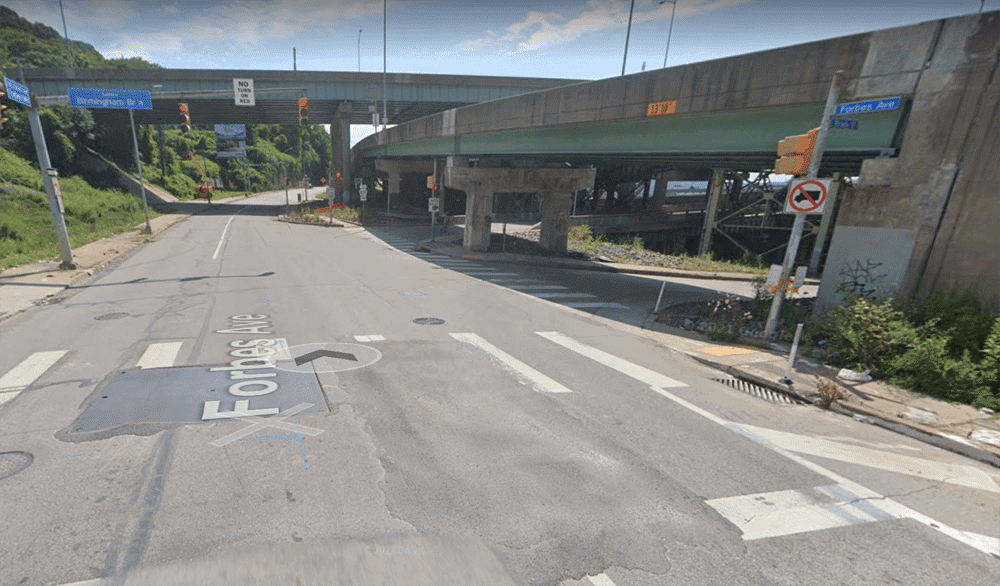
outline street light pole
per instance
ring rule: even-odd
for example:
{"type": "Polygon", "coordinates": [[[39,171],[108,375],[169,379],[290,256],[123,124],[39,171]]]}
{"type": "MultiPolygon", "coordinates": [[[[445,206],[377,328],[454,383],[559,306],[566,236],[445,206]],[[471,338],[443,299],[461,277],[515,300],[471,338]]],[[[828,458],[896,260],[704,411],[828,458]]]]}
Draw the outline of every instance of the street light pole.
{"type": "Polygon", "coordinates": [[[387,0],[383,0],[383,5],[383,102],[382,125],[384,131],[386,126],[387,110],[386,102],[387,82],[387,13],[386,15],[387,0]]]}
{"type": "Polygon", "coordinates": [[[360,50],[361,34],[363,29],[359,29],[358,44],[358,72],[362,71],[361,70],[360,50]]]}
{"type": "Polygon", "coordinates": [[[667,63],[667,56],[668,56],[670,40],[672,32],[672,27],[674,19],[674,15],[676,10],[676,0],[662,0],[659,4],[661,5],[667,2],[671,3],[673,7],[671,17],[670,26],[668,30],[668,37],[666,47],[663,67],[665,68],[667,63]]]}
{"type": "Polygon", "coordinates": [[[75,68],[74,62],[70,46],[70,41],[68,37],[68,30],[66,26],[65,14],[64,13],[62,0],[59,0],[60,9],[62,20],[64,27],[64,35],[66,47],[69,59],[70,67],[75,68]]]}
{"type": "Polygon", "coordinates": [[[629,43],[630,31],[632,20],[634,5],[635,0],[632,0],[631,3],[628,23],[626,39],[623,61],[622,71],[621,75],[624,76],[626,67],[628,47],[629,43]]]}

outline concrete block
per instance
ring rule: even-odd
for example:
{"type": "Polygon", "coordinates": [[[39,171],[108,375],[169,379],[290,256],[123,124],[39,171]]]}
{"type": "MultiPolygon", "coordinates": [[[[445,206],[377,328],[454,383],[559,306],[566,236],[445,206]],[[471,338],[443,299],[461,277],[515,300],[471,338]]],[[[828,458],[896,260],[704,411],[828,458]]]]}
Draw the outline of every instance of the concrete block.
{"type": "Polygon", "coordinates": [[[886,158],[882,159],[868,159],[863,161],[858,181],[855,185],[859,187],[882,186],[887,186],[892,184],[895,180],[898,163],[898,158],[886,158]]]}

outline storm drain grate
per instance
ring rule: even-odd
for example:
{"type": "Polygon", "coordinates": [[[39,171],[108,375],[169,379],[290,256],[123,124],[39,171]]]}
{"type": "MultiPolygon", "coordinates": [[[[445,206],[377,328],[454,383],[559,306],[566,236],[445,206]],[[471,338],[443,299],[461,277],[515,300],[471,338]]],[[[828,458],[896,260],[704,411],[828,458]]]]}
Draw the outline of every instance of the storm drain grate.
{"type": "Polygon", "coordinates": [[[0,480],[7,478],[14,475],[27,468],[33,461],[33,457],[30,453],[18,451],[12,452],[4,452],[0,453],[0,480]]]}
{"type": "Polygon", "coordinates": [[[126,312],[114,312],[100,315],[93,318],[96,320],[110,320],[124,318],[130,315],[126,312]]]}
{"type": "Polygon", "coordinates": [[[751,395],[774,403],[789,404],[798,404],[800,402],[785,394],[738,378],[714,378],[710,380],[716,381],[751,395]]]}
{"type": "Polygon", "coordinates": [[[420,325],[441,325],[447,322],[443,319],[431,317],[422,317],[411,320],[414,323],[420,325]]]}

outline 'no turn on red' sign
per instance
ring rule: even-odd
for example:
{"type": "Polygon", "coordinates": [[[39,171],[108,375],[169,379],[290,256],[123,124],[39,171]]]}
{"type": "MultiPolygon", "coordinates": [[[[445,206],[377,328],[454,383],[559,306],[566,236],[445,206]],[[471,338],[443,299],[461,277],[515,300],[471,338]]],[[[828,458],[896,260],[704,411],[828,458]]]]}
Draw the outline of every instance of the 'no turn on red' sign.
{"type": "Polygon", "coordinates": [[[798,179],[790,182],[784,212],[789,213],[796,213],[817,214],[823,212],[832,183],[831,179],[798,179]]]}

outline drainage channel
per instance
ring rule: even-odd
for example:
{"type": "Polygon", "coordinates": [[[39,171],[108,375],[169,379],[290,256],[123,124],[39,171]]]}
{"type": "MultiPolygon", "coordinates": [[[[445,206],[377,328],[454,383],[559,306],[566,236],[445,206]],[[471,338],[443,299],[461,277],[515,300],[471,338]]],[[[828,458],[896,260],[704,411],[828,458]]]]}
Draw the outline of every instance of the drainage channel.
{"type": "Polygon", "coordinates": [[[721,383],[748,394],[768,401],[774,403],[783,404],[800,405],[802,402],[786,394],[737,378],[711,378],[711,380],[721,383]]]}

